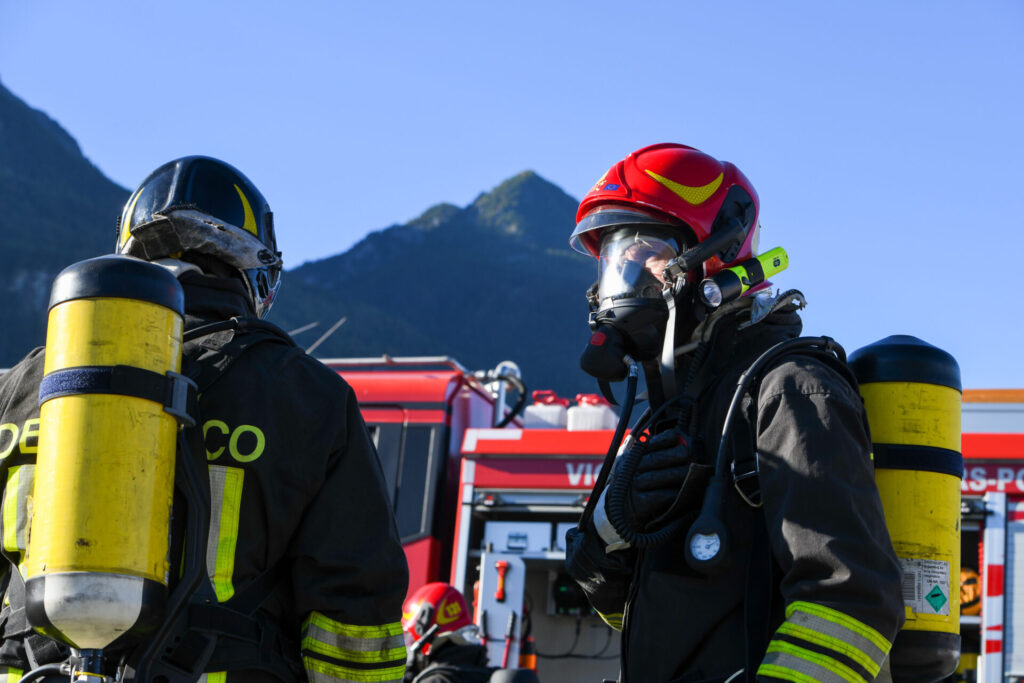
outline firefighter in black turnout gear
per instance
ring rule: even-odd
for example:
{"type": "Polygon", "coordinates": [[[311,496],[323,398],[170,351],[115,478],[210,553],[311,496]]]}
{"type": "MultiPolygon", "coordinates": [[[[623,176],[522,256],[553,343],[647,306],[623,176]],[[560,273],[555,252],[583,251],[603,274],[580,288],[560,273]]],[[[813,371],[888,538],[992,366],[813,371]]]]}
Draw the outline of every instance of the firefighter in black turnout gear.
{"type": "MultiPolygon", "coordinates": [[[[119,223],[115,251],[163,266],[176,276],[184,291],[185,337],[182,372],[198,383],[198,423],[189,433],[199,460],[207,462],[211,512],[206,547],[206,568],[200,607],[189,612],[189,629],[218,634],[210,657],[194,676],[209,683],[292,681],[402,681],[406,654],[399,616],[409,577],[378,460],[352,389],[335,373],[304,353],[283,331],[263,321],[278,290],[282,267],[269,206],[254,185],[235,168],[209,157],[185,157],[158,167],[130,196],[119,223]]],[[[64,659],[68,649],[30,629],[24,613],[24,584],[18,570],[25,560],[39,424],[39,388],[43,374],[44,348],[37,348],[0,380],[0,453],[3,457],[2,539],[8,580],[2,615],[1,671],[14,681],[28,668],[64,659]]],[[[123,680],[132,680],[133,654],[146,646],[145,639],[106,659],[110,667],[127,661],[123,680]]],[[[167,650],[184,664],[199,653],[187,647],[195,633],[187,631],[181,648],[167,650]]],[[[172,541],[170,556],[172,588],[183,546],[172,541]]],[[[177,537],[180,499],[176,493],[171,538],[177,537]]]]}
{"type": "Polygon", "coordinates": [[[567,568],[607,623],[622,632],[621,683],[778,680],[862,683],[886,679],[886,657],[904,618],[898,567],[874,481],[866,419],[855,384],[830,339],[792,342],[751,368],[766,351],[800,335],[803,294],[794,290],[772,295],[763,275],[781,256],[757,260],[758,196],[738,168],[683,145],[659,144],[632,153],[602,176],[580,205],[572,246],[599,259],[600,279],[589,295],[593,336],[581,359],[582,368],[604,383],[622,380],[643,369],[650,403],[606,477],[600,477],[578,527],[567,534],[567,568]],[[737,392],[739,379],[750,368],[742,390],[737,392]]]}

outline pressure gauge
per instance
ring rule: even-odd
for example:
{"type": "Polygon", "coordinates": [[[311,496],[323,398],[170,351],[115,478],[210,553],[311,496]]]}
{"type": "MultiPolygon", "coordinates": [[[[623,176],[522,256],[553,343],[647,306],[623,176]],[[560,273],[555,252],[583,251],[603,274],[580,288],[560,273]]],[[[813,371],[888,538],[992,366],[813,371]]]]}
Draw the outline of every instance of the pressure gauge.
{"type": "Polygon", "coordinates": [[[685,557],[688,565],[698,572],[710,575],[722,570],[729,564],[730,544],[726,527],[722,520],[722,503],[725,487],[728,482],[726,478],[714,478],[709,485],[701,512],[688,531],[685,543],[685,557]]]}
{"type": "Polygon", "coordinates": [[[700,533],[694,533],[689,542],[689,547],[691,555],[697,560],[703,562],[707,562],[716,556],[721,549],[721,536],[717,533],[712,533],[708,534],[700,533]]]}

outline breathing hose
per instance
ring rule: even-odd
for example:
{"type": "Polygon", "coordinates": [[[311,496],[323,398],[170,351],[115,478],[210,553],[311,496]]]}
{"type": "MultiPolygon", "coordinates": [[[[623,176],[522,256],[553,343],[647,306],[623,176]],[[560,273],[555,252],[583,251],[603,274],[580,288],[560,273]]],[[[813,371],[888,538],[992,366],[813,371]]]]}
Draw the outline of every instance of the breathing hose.
{"type": "Polygon", "coordinates": [[[821,337],[800,337],[779,342],[760,355],[749,368],[740,375],[724,421],[715,461],[714,479],[723,479],[727,476],[725,455],[727,438],[743,397],[754,380],[758,378],[765,367],[770,363],[784,355],[798,349],[811,348],[834,354],[845,364],[846,358],[845,350],[832,338],[823,336],[821,337]]]}
{"type": "Polygon", "coordinates": [[[800,337],[779,342],[760,355],[739,377],[724,420],[715,461],[714,473],[705,495],[699,514],[690,526],[685,545],[687,563],[695,570],[709,574],[719,570],[728,563],[732,551],[730,535],[724,523],[724,500],[729,487],[730,472],[727,464],[726,447],[735,417],[740,413],[740,404],[753,383],[760,380],[761,375],[766,367],[783,356],[792,353],[799,353],[805,349],[813,349],[827,353],[832,353],[845,364],[846,352],[830,337],[800,337]]]}
{"type": "MultiPolygon", "coordinates": [[[[698,521],[705,516],[719,518],[730,473],[727,464],[726,445],[742,399],[751,385],[761,374],[766,366],[784,355],[800,349],[814,349],[833,353],[845,363],[845,351],[830,337],[801,337],[780,342],[763,353],[739,378],[724,421],[714,463],[714,472],[698,521]]],[[[645,443],[635,442],[622,456],[616,478],[608,489],[606,505],[608,519],[622,539],[635,547],[650,547],[662,544],[679,531],[687,521],[686,517],[672,514],[671,507],[661,518],[669,520],[664,525],[649,531],[636,528],[626,513],[626,502],[639,464],[646,451],[645,443]]],[[[685,428],[692,405],[687,404],[682,409],[679,425],[685,428]]],[[[690,372],[700,365],[701,358],[695,358],[690,372]]]]}
{"type": "MultiPolygon", "coordinates": [[[[661,544],[678,531],[685,520],[680,516],[672,517],[672,507],[661,517],[667,517],[670,521],[665,525],[650,531],[635,528],[626,513],[626,503],[638,465],[646,452],[646,443],[635,440],[621,457],[621,462],[615,479],[608,490],[606,502],[606,511],[609,521],[623,540],[635,547],[649,547],[661,544]]],[[[655,424],[659,416],[681,402],[676,423],[683,428],[688,425],[692,409],[692,399],[685,394],[685,388],[689,387],[703,362],[710,348],[709,344],[702,342],[697,348],[684,387],[684,392],[665,402],[648,420],[648,424],[655,424]]],[[[638,434],[645,425],[638,425],[633,433],[638,434]]]]}
{"type": "MultiPolygon", "coordinates": [[[[629,366],[627,378],[626,396],[622,406],[622,411],[614,434],[597,479],[580,519],[579,528],[585,528],[592,518],[595,507],[606,485],[619,448],[622,442],[635,402],[639,372],[637,363],[627,355],[626,360],[629,366]]],[[[638,422],[637,427],[647,419],[648,413],[646,410],[638,422]]]]}
{"type": "Polygon", "coordinates": [[[56,675],[65,677],[68,675],[62,669],[62,664],[56,663],[45,665],[37,668],[27,673],[18,680],[18,683],[33,683],[42,680],[46,677],[52,675],[56,675]]]}

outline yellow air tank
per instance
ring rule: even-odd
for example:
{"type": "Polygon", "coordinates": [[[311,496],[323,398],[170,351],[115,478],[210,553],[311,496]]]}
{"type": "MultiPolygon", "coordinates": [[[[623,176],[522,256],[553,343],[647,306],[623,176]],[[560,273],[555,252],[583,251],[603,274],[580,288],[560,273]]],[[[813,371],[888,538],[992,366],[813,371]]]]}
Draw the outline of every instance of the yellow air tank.
{"type": "Polygon", "coordinates": [[[168,405],[180,384],[169,379],[180,371],[184,295],[176,278],[165,268],[136,258],[112,255],[79,262],[63,270],[55,279],[50,298],[43,380],[40,387],[41,417],[30,537],[25,564],[27,617],[35,629],[79,649],[104,649],[118,639],[150,630],[160,623],[166,598],[169,568],[169,526],[178,424],[168,405]]]}
{"type": "Polygon", "coordinates": [[[866,409],[872,438],[876,480],[893,546],[902,567],[906,621],[889,654],[894,681],[937,681],[955,672],[960,654],[960,487],[963,471],[961,448],[961,384],[959,366],[951,355],[912,336],[895,335],[853,352],[848,360],[857,378],[866,409]]]}

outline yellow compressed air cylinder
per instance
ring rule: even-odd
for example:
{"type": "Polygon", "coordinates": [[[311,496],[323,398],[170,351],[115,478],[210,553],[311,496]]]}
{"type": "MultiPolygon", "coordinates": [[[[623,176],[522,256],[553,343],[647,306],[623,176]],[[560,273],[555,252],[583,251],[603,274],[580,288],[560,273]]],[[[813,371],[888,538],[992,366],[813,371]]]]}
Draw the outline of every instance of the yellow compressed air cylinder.
{"type": "Polygon", "coordinates": [[[951,355],[912,336],[891,336],[850,354],[849,362],[860,384],[872,437],[876,480],[893,546],[902,567],[906,622],[893,644],[890,659],[894,681],[936,681],[955,672],[960,654],[960,487],[963,474],[961,447],[961,386],[959,366],[951,355]]]}
{"type": "Polygon", "coordinates": [[[73,264],[58,275],[51,292],[43,379],[40,389],[40,431],[28,549],[25,562],[27,615],[33,628],[79,649],[99,649],[157,626],[162,617],[169,576],[169,521],[173,492],[177,421],[164,407],[169,394],[167,372],[180,372],[183,319],[183,292],[174,275],[160,266],[127,256],[106,256],[73,264]]]}

